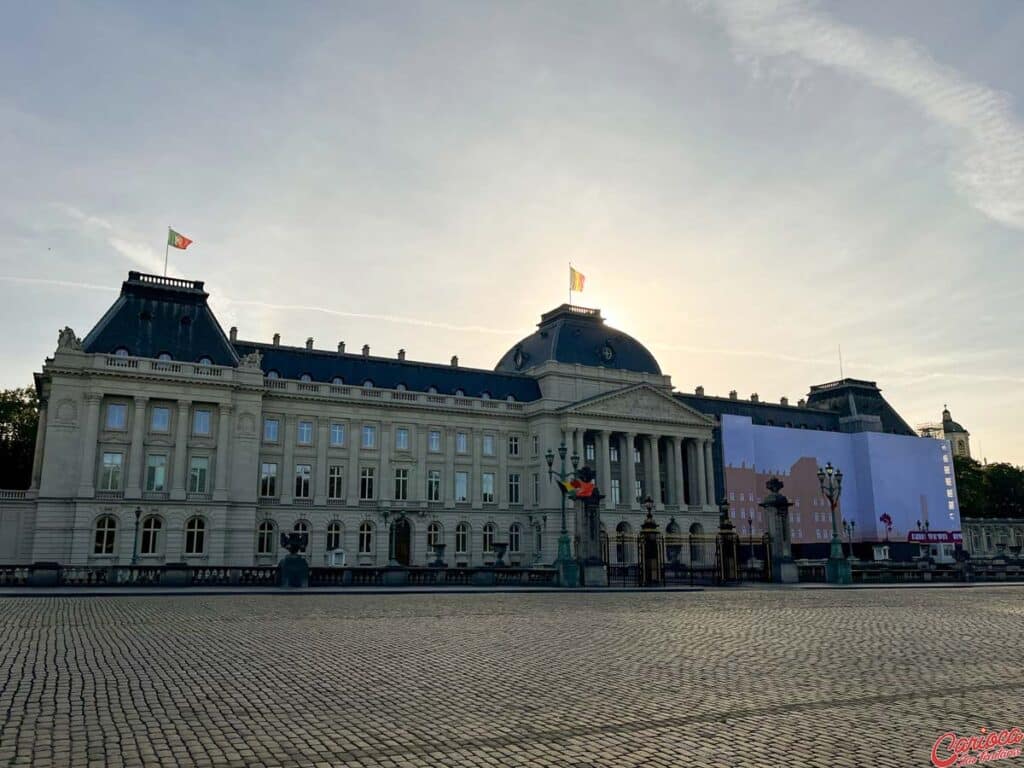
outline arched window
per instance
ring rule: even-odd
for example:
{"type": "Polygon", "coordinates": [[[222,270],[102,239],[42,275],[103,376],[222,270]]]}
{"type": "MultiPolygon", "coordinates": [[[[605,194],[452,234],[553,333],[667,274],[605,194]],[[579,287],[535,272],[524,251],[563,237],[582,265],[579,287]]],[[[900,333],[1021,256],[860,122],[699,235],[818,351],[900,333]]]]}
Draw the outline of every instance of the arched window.
{"type": "Polygon", "coordinates": [[[515,402],[516,400],[515,396],[511,394],[506,397],[506,401],[511,402],[515,402]]]}
{"type": "Polygon", "coordinates": [[[274,554],[276,550],[275,543],[275,525],[273,521],[266,520],[260,523],[257,530],[257,554],[264,555],[274,554]]]}
{"type": "Polygon", "coordinates": [[[631,527],[627,522],[623,521],[616,526],[616,562],[621,564],[629,562],[630,558],[629,556],[632,550],[630,532],[631,534],[631,527]]]}
{"type": "Polygon", "coordinates": [[[516,553],[520,552],[521,544],[521,526],[517,523],[513,523],[509,529],[509,552],[516,553]]]}
{"type": "Polygon", "coordinates": [[[140,546],[139,548],[140,554],[147,555],[157,554],[159,550],[159,536],[162,529],[162,520],[153,514],[143,519],[140,546]]]}
{"type": "Polygon", "coordinates": [[[307,383],[312,381],[312,376],[308,373],[303,373],[300,377],[300,381],[303,382],[307,382],[307,383]]]}
{"type": "Polygon", "coordinates": [[[157,360],[166,362],[174,360],[171,354],[167,352],[162,352],[157,356],[157,360]]]}
{"type": "Polygon", "coordinates": [[[205,551],[205,520],[200,517],[192,517],[186,522],[185,533],[185,555],[202,555],[205,551]]]}
{"type": "Polygon", "coordinates": [[[214,363],[211,358],[207,356],[203,356],[198,359],[198,364],[204,366],[210,366],[214,363]]]}
{"type": "Polygon", "coordinates": [[[442,543],[442,528],[439,522],[433,522],[429,524],[427,531],[427,545],[428,549],[433,550],[437,544],[442,543]]]}
{"type": "Polygon", "coordinates": [[[486,523],[483,528],[483,551],[486,553],[493,553],[494,549],[494,543],[495,527],[493,523],[486,523]]]}
{"type": "Polygon", "coordinates": [[[129,352],[127,348],[123,347],[119,347],[114,350],[114,355],[120,357],[125,357],[129,356],[129,352]]]}
{"type": "Polygon", "coordinates": [[[266,379],[276,380],[280,378],[279,372],[275,370],[271,370],[266,373],[266,379]]]}
{"type": "Polygon", "coordinates": [[[359,537],[358,550],[360,554],[371,554],[373,542],[373,527],[370,522],[364,521],[359,528],[359,537]]]}
{"type": "Polygon", "coordinates": [[[308,546],[308,536],[309,526],[305,521],[296,521],[293,527],[293,532],[307,535],[306,544],[297,549],[299,554],[305,554],[308,546]]]}
{"type": "Polygon", "coordinates": [[[455,546],[456,554],[468,554],[469,548],[469,538],[470,528],[468,523],[462,522],[457,525],[455,533],[455,546]]]}
{"type": "Polygon", "coordinates": [[[326,547],[327,551],[331,551],[341,549],[342,535],[342,524],[338,521],[333,521],[327,526],[326,547]]]}
{"type": "Polygon", "coordinates": [[[491,399],[491,396],[489,392],[485,391],[481,393],[481,398],[485,400],[487,400],[491,399]]]}
{"type": "Polygon", "coordinates": [[[464,397],[465,393],[463,389],[459,388],[457,388],[454,393],[456,397],[464,397]]]}
{"type": "Polygon", "coordinates": [[[407,390],[407,386],[403,383],[398,383],[395,388],[398,391],[405,391],[407,390]]]}
{"type": "Polygon", "coordinates": [[[343,378],[339,376],[335,376],[332,380],[331,384],[338,386],[340,386],[344,384],[344,382],[343,378]]]}
{"type": "Polygon", "coordinates": [[[367,389],[370,389],[374,388],[374,383],[372,380],[368,379],[363,381],[363,387],[367,389]]]}
{"type": "Polygon", "coordinates": [[[113,555],[114,551],[117,523],[116,519],[110,515],[104,515],[97,519],[95,527],[94,548],[94,554],[101,555],[113,555]]]}
{"type": "Polygon", "coordinates": [[[959,440],[957,444],[957,453],[960,455],[964,455],[966,452],[966,448],[964,440],[959,440]]]}
{"type": "Polygon", "coordinates": [[[438,392],[437,387],[433,385],[430,385],[427,390],[428,394],[435,394],[435,396],[438,392]]]}

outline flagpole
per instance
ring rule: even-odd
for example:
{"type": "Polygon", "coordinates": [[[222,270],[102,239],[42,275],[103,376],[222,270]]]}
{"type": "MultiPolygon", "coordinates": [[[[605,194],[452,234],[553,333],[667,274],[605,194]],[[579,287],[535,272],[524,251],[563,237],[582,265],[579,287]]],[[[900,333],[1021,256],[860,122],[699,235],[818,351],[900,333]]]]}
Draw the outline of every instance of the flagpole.
{"type": "Polygon", "coordinates": [[[572,275],[572,265],[570,260],[569,262],[570,270],[569,293],[569,297],[568,301],[570,308],[572,304],[572,288],[573,284],[572,275]]]}
{"type": "Polygon", "coordinates": [[[171,228],[168,225],[168,231],[167,236],[165,240],[165,260],[164,271],[163,276],[166,277],[167,271],[168,261],[169,245],[171,228]]]}

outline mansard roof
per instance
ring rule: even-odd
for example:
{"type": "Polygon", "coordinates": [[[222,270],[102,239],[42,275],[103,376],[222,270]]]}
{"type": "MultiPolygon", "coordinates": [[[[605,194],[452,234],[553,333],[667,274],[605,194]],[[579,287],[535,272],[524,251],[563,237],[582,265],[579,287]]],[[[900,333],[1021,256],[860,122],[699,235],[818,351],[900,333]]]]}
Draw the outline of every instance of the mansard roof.
{"type": "Polygon", "coordinates": [[[233,366],[238,364],[238,357],[207,303],[208,294],[204,291],[202,282],[144,274],[132,271],[122,285],[121,294],[83,341],[83,351],[90,353],[111,353],[123,348],[132,356],[155,358],[164,353],[179,361],[196,361],[208,356],[215,365],[233,366]]]}
{"type": "Polygon", "coordinates": [[[807,401],[809,407],[835,411],[842,417],[857,416],[876,416],[880,418],[883,432],[917,437],[917,432],[908,424],[884,398],[876,382],[849,378],[845,378],[837,381],[811,386],[807,401]]]}
{"type": "Polygon", "coordinates": [[[676,393],[675,397],[697,411],[720,418],[724,414],[749,417],[754,425],[761,425],[832,431],[839,431],[839,413],[798,406],[684,393],[676,393]]]}
{"type": "Polygon", "coordinates": [[[520,402],[539,400],[541,395],[537,380],[525,375],[498,373],[486,370],[350,354],[245,341],[237,341],[233,347],[240,357],[257,351],[262,357],[261,367],[265,375],[274,372],[283,379],[299,379],[305,374],[314,382],[330,382],[339,376],[345,384],[359,386],[370,380],[374,387],[396,389],[401,385],[411,391],[427,392],[433,386],[439,394],[453,394],[459,389],[468,397],[488,396],[494,399],[507,399],[511,397],[520,402]]]}

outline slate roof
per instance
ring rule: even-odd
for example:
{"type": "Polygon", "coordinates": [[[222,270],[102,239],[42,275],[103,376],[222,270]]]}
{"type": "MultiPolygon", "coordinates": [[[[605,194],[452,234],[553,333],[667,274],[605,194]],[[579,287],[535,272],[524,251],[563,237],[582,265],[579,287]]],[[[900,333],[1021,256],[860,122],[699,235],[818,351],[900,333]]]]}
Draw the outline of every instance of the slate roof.
{"type": "Polygon", "coordinates": [[[880,416],[883,432],[917,437],[917,432],[908,424],[884,398],[875,382],[848,378],[840,380],[824,384],[811,386],[806,402],[809,407],[831,410],[844,417],[853,415],[850,404],[851,398],[858,415],[880,416]]]}
{"type": "Polygon", "coordinates": [[[703,413],[720,418],[723,414],[750,417],[754,425],[759,425],[839,431],[839,414],[819,409],[796,406],[784,406],[779,404],[682,393],[675,393],[675,397],[687,405],[703,413]]]}
{"type": "Polygon", "coordinates": [[[493,399],[506,399],[511,395],[516,401],[527,402],[540,399],[541,394],[537,381],[527,375],[498,373],[486,370],[333,352],[328,350],[316,350],[244,341],[237,341],[234,346],[239,357],[257,351],[262,355],[262,368],[265,375],[273,371],[284,379],[299,379],[307,373],[312,381],[329,383],[337,376],[346,384],[360,386],[368,379],[378,388],[396,389],[400,383],[409,391],[427,392],[433,386],[441,394],[453,394],[460,388],[466,397],[481,397],[485,392],[493,399]]]}
{"type": "Polygon", "coordinates": [[[598,310],[564,304],[543,315],[536,331],[512,347],[499,361],[495,370],[509,372],[524,371],[550,361],[656,374],[661,374],[661,369],[653,355],[636,339],[607,325],[598,310]]]}
{"type": "Polygon", "coordinates": [[[217,365],[233,366],[238,364],[238,357],[207,303],[208,294],[203,289],[203,282],[149,275],[133,271],[122,285],[121,294],[83,341],[84,352],[93,353],[111,353],[123,347],[133,356],[156,358],[162,353],[170,354],[174,360],[195,362],[206,355],[217,365]]]}

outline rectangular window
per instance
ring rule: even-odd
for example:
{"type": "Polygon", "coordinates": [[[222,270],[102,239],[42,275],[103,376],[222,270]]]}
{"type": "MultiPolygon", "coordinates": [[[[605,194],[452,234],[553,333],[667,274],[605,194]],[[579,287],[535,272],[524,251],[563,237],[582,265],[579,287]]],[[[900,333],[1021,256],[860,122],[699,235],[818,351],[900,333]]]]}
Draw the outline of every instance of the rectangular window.
{"type": "Polygon", "coordinates": [[[193,414],[193,434],[206,436],[211,434],[211,411],[207,409],[196,409],[193,414]]]}
{"type": "Polygon", "coordinates": [[[190,462],[189,481],[188,489],[190,493],[206,493],[208,486],[209,457],[193,457],[190,462]]]}
{"type": "Polygon", "coordinates": [[[330,445],[334,447],[339,447],[344,445],[345,439],[345,425],[337,422],[332,422],[330,425],[330,445]]]}
{"type": "Polygon", "coordinates": [[[438,470],[428,470],[427,493],[427,500],[436,502],[441,500],[441,472],[438,470]]]}
{"type": "Polygon", "coordinates": [[[406,428],[397,428],[395,434],[395,446],[396,450],[409,450],[409,430],[406,428]]]}
{"type": "Polygon", "coordinates": [[[534,505],[539,505],[539,473],[533,473],[532,478],[532,496],[534,505]]]}
{"type": "Polygon", "coordinates": [[[163,492],[166,488],[166,473],[167,455],[155,454],[147,457],[146,478],[146,490],[152,492],[163,492]]]}
{"type": "Polygon", "coordinates": [[[468,501],[468,473],[464,471],[457,471],[455,474],[455,502],[464,502],[468,501]]]}
{"type": "Polygon", "coordinates": [[[430,430],[428,437],[428,451],[436,453],[441,451],[441,432],[438,430],[430,430]]]}
{"type": "Polygon", "coordinates": [[[482,451],[484,456],[495,456],[495,440],[493,434],[485,434],[483,437],[483,447],[482,451]]]}
{"type": "Polygon", "coordinates": [[[508,500],[510,504],[520,504],[520,475],[517,473],[510,473],[508,477],[508,500]]]}
{"type": "Polygon", "coordinates": [[[297,428],[297,443],[300,445],[311,445],[313,442],[313,425],[312,421],[306,420],[299,420],[297,428]]]}
{"type": "Polygon", "coordinates": [[[170,427],[170,411],[169,407],[157,406],[151,410],[151,424],[150,428],[152,432],[167,433],[170,427]]]}
{"type": "Polygon", "coordinates": [[[398,501],[404,501],[408,500],[408,490],[409,470],[405,468],[396,468],[394,476],[394,499],[398,501]]]}
{"type": "Polygon", "coordinates": [[[520,451],[519,437],[511,434],[508,438],[508,455],[512,457],[516,457],[520,455],[519,451],[520,451]]]}
{"type": "Polygon", "coordinates": [[[276,481],[278,465],[275,463],[262,463],[261,467],[260,488],[260,496],[265,498],[276,497],[276,481]]]}
{"type": "Polygon", "coordinates": [[[596,447],[594,443],[586,443],[584,447],[585,461],[594,461],[596,456],[596,447]]]}
{"type": "Polygon", "coordinates": [[[465,454],[468,450],[468,442],[467,433],[463,432],[456,432],[456,452],[460,454],[465,454]]]}
{"type": "Polygon", "coordinates": [[[297,464],[295,467],[295,488],[294,497],[302,499],[310,497],[311,473],[311,465],[307,464],[297,464]]]}
{"type": "Polygon", "coordinates": [[[641,464],[641,457],[640,450],[634,446],[633,453],[634,459],[634,464],[641,464]]]}
{"type": "Polygon", "coordinates": [[[343,467],[339,465],[332,465],[329,467],[328,482],[328,498],[333,499],[340,499],[343,495],[343,467]]]}
{"type": "Polygon", "coordinates": [[[493,503],[495,500],[495,477],[494,473],[482,473],[482,501],[486,503],[493,503]]]}
{"type": "Polygon", "coordinates": [[[263,439],[264,441],[270,443],[274,443],[278,442],[279,436],[279,421],[276,419],[267,418],[264,420],[263,439]]]}
{"type": "Polygon", "coordinates": [[[371,449],[376,448],[376,427],[372,425],[364,425],[362,429],[362,447],[364,448],[371,449]]]}
{"type": "Polygon", "coordinates": [[[621,503],[621,484],[619,479],[613,478],[611,481],[611,502],[613,505],[617,505],[621,503]]]}
{"type": "Polygon", "coordinates": [[[360,474],[360,500],[372,500],[374,497],[374,485],[375,473],[373,467],[362,467],[360,474]]]}
{"type": "Polygon", "coordinates": [[[123,454],[119,453],[103,453],[100,486],[100,490],[113,491],[121,490],[121,481],[123,461],[123,454]]]}
{"type": "Polygon", "coordinates": [[[641,501],[643,497],[643,489],[641,480],[635,480],[634,487],[634,495],[636,501],[641,501]]]}
{"type": "Polygon", "coordinates": [[[619,462],[619,451],[618,447],[613,445],[609,447],[609,454],[610,462],[617,463],[619,462]]]}
{"type": "Polygon", "coordinates": [[[127,405],[122,403],[111,403],[107,405],[106,414],[105,428],[109,430],[122,430],[126,429],[127,423],[127,405]]]}
{"type": "Polygon", "coordinates": [[[539,436],[533,434],[531,444],[531,451],[533,456],[537,456],[539,453],[539,436]]]}

